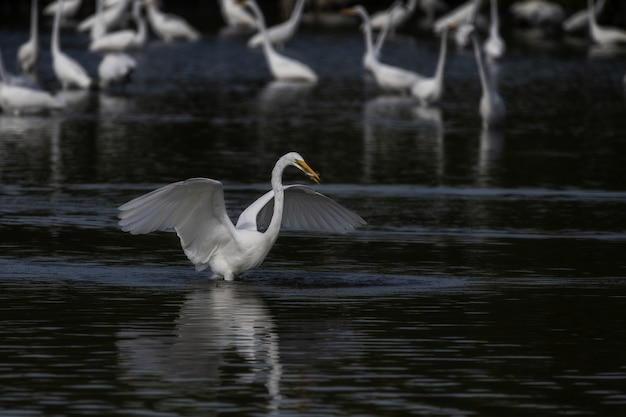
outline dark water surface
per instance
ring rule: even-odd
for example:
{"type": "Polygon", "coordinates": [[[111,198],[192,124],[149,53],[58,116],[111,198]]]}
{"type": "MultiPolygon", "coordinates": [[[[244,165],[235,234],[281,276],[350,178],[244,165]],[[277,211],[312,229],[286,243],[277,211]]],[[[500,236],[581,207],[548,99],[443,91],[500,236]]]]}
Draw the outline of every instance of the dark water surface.
{"type": "MultiPolygon", "coordinates": [[[[477,109],[480,91],[473,54],[450,47],[446,93],[440,108],[422,109],[410,98],[378,92],[361,71],[362,37],[357,30],[303,30],[285,52],[310,64],[320,74],[319,84],[306,86],[271,82],[261,53],[247,50],[244,36],[207,35],[199,43],[167,45],[153,40],[140,55],[135,81],[123,92],[71,93],[72,108],[51,116],[0,116],[0,414],[6,416],[138,415],[143,416],[251,415],[621,416],[626,408],[626,130],[624,91],[625,54],[603,54],[581,41],[533,42],[511,35],[507,57],[495,68],[508,112],[506,128],[496,132],[482,131],[477,109]],[[274,160],[291,149],[300,152],[323,177],[319,190],[361,214],[370,224],[354,233],[336,236],[284,232],[263,265],[234,282],[212,281],[189,265],[174,234],[128,236],[116,227],[116,206],[160,185],[194,176],[212,177],[225,182],[227,205],[234,216],[267,189],[274,160]]],[[[434,70],[439,41],[426,34],[418,39],[397,36],[385,47],[384,60],[429,74],[434,70]]],[[[95,73],[100,58],[85,51],[87,40],[68,31],[63,38],[64,49],[95,73]]],[[[27,32],[3,32],[0,39],[8,68],[27,32]]],[[[40,82],[49,89],[57,89],[47,51],[43,51],[40,82]]],[[[299,174],[287,172],[285,182],[305,181],[299,174]]]]}

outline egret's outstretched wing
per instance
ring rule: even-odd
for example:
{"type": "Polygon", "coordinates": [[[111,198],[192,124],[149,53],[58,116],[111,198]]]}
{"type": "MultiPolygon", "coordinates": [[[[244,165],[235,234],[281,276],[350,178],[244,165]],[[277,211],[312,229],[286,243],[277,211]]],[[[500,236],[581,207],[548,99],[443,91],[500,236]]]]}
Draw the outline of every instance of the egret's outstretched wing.
{"type": "Polygon", "coordinates": [[[218,246],[234,241],[234,227],[226,212],[222,185],[219,181],[203,178],[194,178],[168,185],[132,200],[119,207],[119,224],[123,230],[135,234],[143,234],[159,230],[175,230],[180,238],[182,246],[188,258],[196,265],[196,269],[201,270],[207,268],[209,260],[218,246]]]}
{"type": "MultiPolygon", "coordinates": [[[[342,233],[353,230],[358,226],[367,224],[359,215],[349,210],[333,200],[317,192],[309,187],[301,185],[287,185],[285,189],[285,197],[282,227],[297,230],[320,231],[342,233]]],[[[238,229],[247,229],[266,230],[272,218],[274,202],[274,194],[271,190],[258,199],[240,214],[236,227],[238,229]]]]}

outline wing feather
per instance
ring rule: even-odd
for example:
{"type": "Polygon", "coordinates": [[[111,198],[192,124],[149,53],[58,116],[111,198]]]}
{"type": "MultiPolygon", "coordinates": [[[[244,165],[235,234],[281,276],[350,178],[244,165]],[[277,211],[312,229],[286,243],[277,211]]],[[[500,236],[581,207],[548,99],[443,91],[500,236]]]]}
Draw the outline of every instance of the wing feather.
{"type": "Polygon", "coordinates": [[[164,231],[174,229],[180,238],[183,249],[188,258],[194,263],[199,270],[206,268],[213,253],[220,246],[234,241],[235,230],[226,212],[222,184],[214,180],[203,178],[194,178],[168,185],[134,199],[119,207],[119,224],[123,230],[135,234],[144,234],[159,230],[164,231]]]}
{"type": "MultiPolygon", "coordinates": [[[[285,189],[285,202],[282,223],[282,227],[287,229],[330,232],[335,233],[343,233],[353,230],[357,227],[366,223],[359,215],[341,205],[335,201],[307,186],[301,185],[287,185],[285,189]]],[[[236,228],[243,229],[265,230],[269,225],[273,213],[274,193],[270,190],[249,206],[239,217],[236,228]]]]}

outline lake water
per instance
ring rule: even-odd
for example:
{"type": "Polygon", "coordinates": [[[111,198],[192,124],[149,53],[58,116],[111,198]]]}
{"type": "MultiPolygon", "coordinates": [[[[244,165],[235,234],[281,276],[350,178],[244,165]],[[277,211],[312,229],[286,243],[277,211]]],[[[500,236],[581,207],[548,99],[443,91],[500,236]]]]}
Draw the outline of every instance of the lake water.
{"type": "MultiPolygon", "coordinates": [[[[626,67],[625,53],[608,54],[590,47],[584,40],[533,41],[509,32],[507,57],[494,69],[509,112],[504,130],[483,132],[478,111],[480,89],[473,53],[450,48],[445,97],[439,108],[422,109],[411,98],[379,92],[361,70],[362,39],[358,30],[303,29],[284,52],[310,64],[320,74],[319,84],[308,86],[273,83],[260,52],[246,49],[246,36],[209,33],[198,43],[168,45],[153,40],[140,55],[135,80],[123,91],[68,94],[72,106],[60,114],[0,118],[0,416],[196,416],[200,415],[501,416],[620,416],[626,408],[626,125],[623,77],[626,67]],[[233,282],[211,281],[207,272],[197,273],[182,253],[174,234],[132,236],[120,231],[116,223],[116,206],[166,183],[198,175],[224,181],[227,203],[233,216],[269,188],[269,175],[276,158],[290,150],[299,151],[323,179],[318,189],[365,217],[369,225],[345,236],[284,232],[263,265],[233,282]]],[[[440,41],[425,33],[419,38],[396,36],[384,47],[384,61],[432,74],[440,41]]],[[[95,73],[100,57],[84,51],[88,40],[67,30],[63,35],[64,49],[95,73]]],[[[16,48],[27,36],[26,31],[0,31],[6,65],[12,70],[16,48]]],[[[57,90],[48,52],[43,51],[39,81],[48,88],[57,90]]],[[[307,181],[301,175],[287,171],[285,182],[307,181]]]]}

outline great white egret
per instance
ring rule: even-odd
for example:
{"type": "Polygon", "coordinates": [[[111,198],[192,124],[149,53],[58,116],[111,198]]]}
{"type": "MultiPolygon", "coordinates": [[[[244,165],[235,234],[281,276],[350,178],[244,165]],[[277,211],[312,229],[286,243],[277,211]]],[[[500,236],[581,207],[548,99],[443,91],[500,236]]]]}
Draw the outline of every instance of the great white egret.
{"type": "Polygon", "coordinates": [[[61,109],[65,106],[63,101],[53,96],[47,92],[34,87],[12,83],[5,71],[2,57],[2,53],[0,50],[0,106],[4,112],[13,114],[36,113],[54,109],[61,109]]]}
{"type": "MultiPolygon", "coordinates": [[[[273,45],[280,47],[284,46],[293,36],[300,22],[305,0],[297,0],[291,15],[289,19],[277,25],[267,28],[267,34],[273,45]]],[[[263,34],[259,29],[259,32],[250,38],[248,42],[248,47],[254,48],[262,46],[263,42],[263,34]]]]}
{"type": "Polygon", "coordinates": [[[124,84],[128,82],[136,67],[136,62],[134,58],[127,54],[122,52],[106,53],[98,68],[99,85],[104,88],[114,84],[124,84]]]}
{"type": "Polygon", "coordinates": [[[391,90],[405,92],[409,91],[415,83],[423,79],[423,76],[415,72],[383,63],[378,60],[377,54],[372,43],[372,31],[369,16],[366,10],[361,5],[357,5],[343,10],[340,12],[347,15],[354,14],[358,14],[363,19],[366,48],[366,54],[364,58],[364,64],[368,65],[377,83],[381,88],[391,90]]]}
{"type": "MultiPolygon", "coordinates": [[[[586,5],[585,8],[574,13],[562,22],[562,27],[564,31],[569,33],[574,32],[585,29],[589,28],[589,11],[586,5]]],[[[604,7],[606,0],[599,0],[594,7],[594,13],[596,16],[600,14],[604,7]]]]}
{"type": "Polygon", "coordinates": [[[264,16],[255,0],[239,0],[238,3],[241,6],[247,5],[252,11],[256,18],[260,33],[263,35],[263,50],[269,68],[275,79],[282,80],[299,80],[303,81],[316,82],[318,78],[315,72],[309,67],[301,62],[278,53],[274,48],[268,36],[264,16]]]}
{"type": "Polygon", "coordinates": [[[220,6],[223,17],[228,26],[234,28],[257,29],[258,27],[256,19],[245,9],[236,4],[236,0],[220,0],[220,6]]]}
{"type": "Polygon", "coordinates": [[[73,59],[61,51],[59,38],[61,11],[64,0],[61,0],[60,6],[57,10],[54,21],[51,45],[52,58],[53,62],[53,70],[58,80],[62,83],[63,90],[70,86],[77,86],[81,88],[88,88],[92,85],[92,81],[82,66],[73,59]]]}
{"type": "Polygon", "coordinates": [[[607,27],[598,25],[594,11],[594,0],[588,0],[588,10],[590,34],[592,41],[601,46],[609,46],[626,43],[626,31],[613,27],[607,27]]]}
{"type": "Polygon", "coordinates": [[[172,14],[162,12],[154,0],[148,0],[144,2],[148,15],[148,20],[153,31],[164,41],[169,42],[179,39],[194,41],[200,39],[200,33],[194,28],[182,17],[172,14]]]}
{"type": "Polygon", "coordinates": [[[17,56],[20,69],[24,72],[35,72],[37,65],[39,53],[38,26],[38,0],[31,0],[30,39],[19,47],[17,56]]]}
{"type": "Polygon", "coordinates": [[[261,264],[277,239],[281,225],[298,229],[337,232],[346,232],[366,223],[361,217],[333,200],[304,185],[283,186],[281,176],[287,167],[294,166],[305,174],[315,183],[319,183],[319,177],[298,153],[291,152],[282,156],[275,164],[271,177],[272,190],[258,199],[240,214],[238,222],[234,226],[226,211],[222,182],[205,178],[194,178],[171,184],[134,199],[119,207],[119,224],[123,230],[135,234],[144,234],[160,230],[175,230],[180,239],[183,250],[198,271],[210,268],[214,277],[222,277],[226,280],[232,280],[246,271],[261,264]]]}
{"type": "MultiPolygon", "coordinates": [[[[104,33],[100,36],[92,40],[88,50],[95,52],[122,52],[132,50],[139,49],[145,44],[147,37],[147,33],[145,21],[141,15],[141,0],[133,0],[133,6],[132,15],[137,27],[136,30],[130,29],[124,29],[109,33],[104,33]]],[[[102,13],[101,8],[103,0],[98,0],[100,4],[98,5],[99,9],[96,18],[102,21],[102,13]]]]}
{"type": "Polygon", "coordinates": [[[482,95],[480,100],[479,109],[482,119],[484,128],[496,128],[501,126],[504,122],[506,114],[505,102],[499,94],[485,63],[483,57],[483,52],[478,42],[478,36],[473,30],[470,36],[472,41],[482,89],[482,95]]]}
{"type": "Polygon", "coordinates": [[[393,3],[387,10],[377,12],[372,14],[370,19],[372,30],[382,30],[385,25],[389,24],[392,33],[409,19],[416,9],[417,4],[417,0],[407,0],[407,3],[401,7],[394,7],[393,3]]]}
{"type": "Polygon", "coordinates": [[[505,44],[499,33],[499,18],[497,0],[490,0],[490,28],[488,37],[484,44],[484,50],[487,57],[493,60],[497,60],[501,58],[505,51],[505,44]]]}
{"type": "MultiPolygon", "coordinates": [[[[415,97],[419,99],[422,104],[427,105],[433,104],[439,102],[443,93],[444,88],[443,83],[447,51],[448,28],[445,28],[441,35],[440,51],[435,73],[432,78],[425,78],[415,83],[411,89],[411,94],[415,97]]],[[[447,27],[453,27],[452,23],[447,27]]]]}

